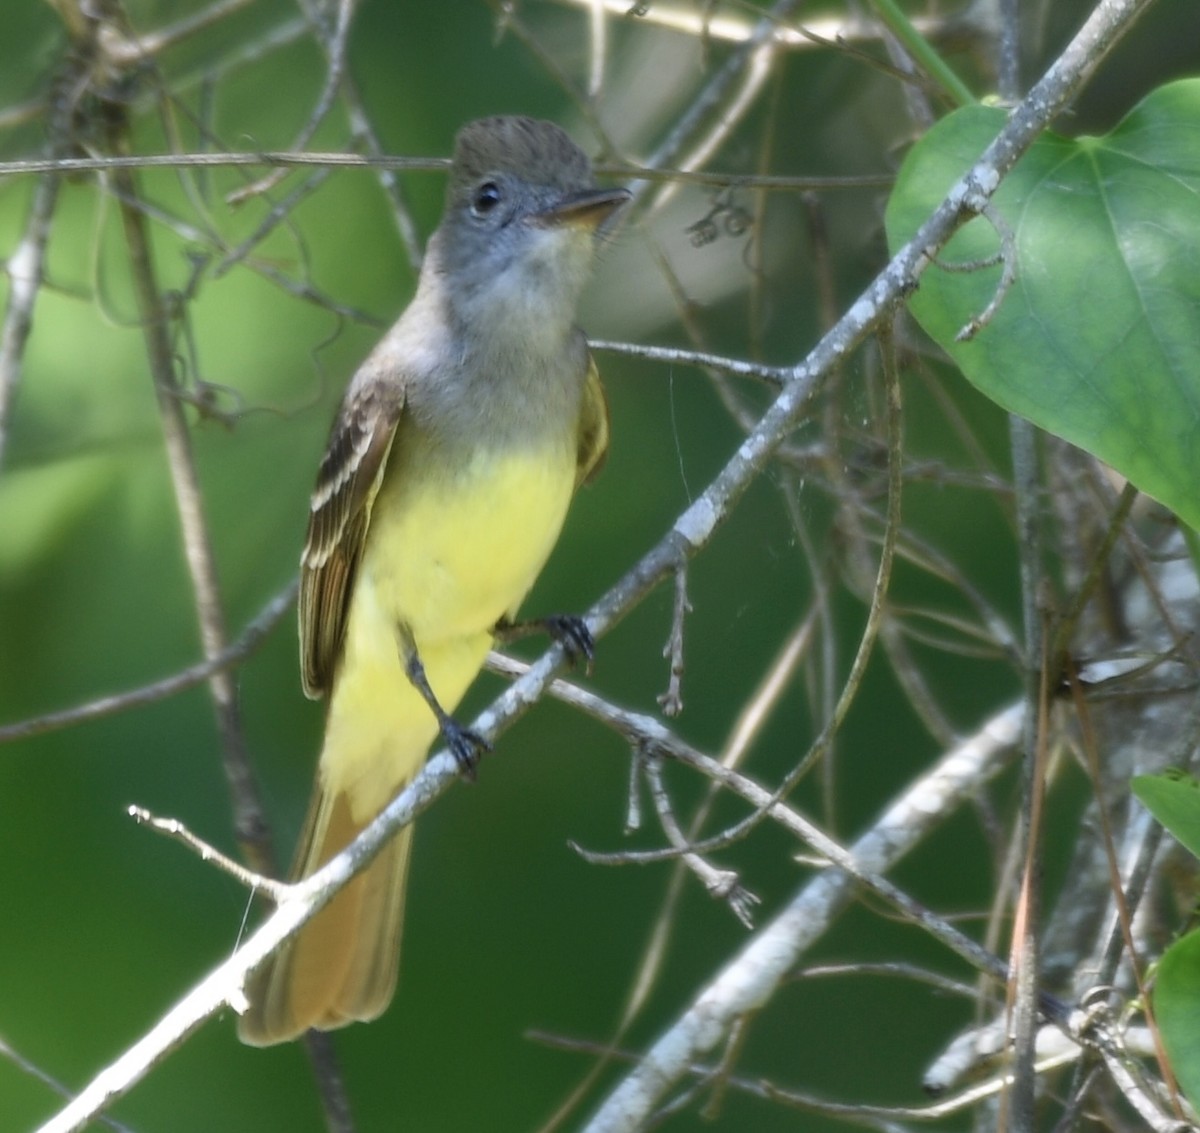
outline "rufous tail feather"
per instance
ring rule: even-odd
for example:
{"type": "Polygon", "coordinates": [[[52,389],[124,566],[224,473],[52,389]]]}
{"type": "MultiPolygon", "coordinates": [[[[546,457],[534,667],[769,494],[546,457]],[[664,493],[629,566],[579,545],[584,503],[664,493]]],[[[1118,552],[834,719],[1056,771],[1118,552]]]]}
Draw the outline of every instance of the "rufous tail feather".
{"type": "MultiPolygon", "coordinates": [[[[238,1022],[239,1035],[245,1043],[262,1046],[293,1040],[311,1028],[326,1030],[378,1017],[388,1006],[396,986],[405,886],[412,832],[407,826],[388,842],[377,858],[254,975],[247,988],[250,1007],[238,1022]]],[[[308,876],[352,841],[367,823],[354,821],[345,793],[329,793],[317,784],[292,872],[293,879],[308,876]]]]}

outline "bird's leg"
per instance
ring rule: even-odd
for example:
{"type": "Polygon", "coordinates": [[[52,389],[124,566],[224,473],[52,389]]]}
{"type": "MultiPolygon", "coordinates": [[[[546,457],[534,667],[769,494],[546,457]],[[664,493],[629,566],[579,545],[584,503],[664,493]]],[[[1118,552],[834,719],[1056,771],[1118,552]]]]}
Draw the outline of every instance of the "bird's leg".
{"type": "Polygon", "coordinates": [[[402,628],[400,634],[402,644],[401,654],[407,676],[410,682],[421,695],[435,716],[442,736],[454,757],[463,775],[469,779],[475,779],[475,769],[482,754],[493,747],[485,738],[458,723],[440,704],[428,681],[425,670],[414,640],[407,630],[402,628]]]}
{"type": "Polygon", "coordinates": [[[499,643],[504,644],[538,633],[544,633],[562,647],[570,663],[574,666],[582,659],[586,661],[586,671],[590,674],[595,652],[595,641],[583,618],[575,615],[553,615],[545,617],[512,622],[507,618],[502,618],[493,629],[493,635],[499,643]]]}

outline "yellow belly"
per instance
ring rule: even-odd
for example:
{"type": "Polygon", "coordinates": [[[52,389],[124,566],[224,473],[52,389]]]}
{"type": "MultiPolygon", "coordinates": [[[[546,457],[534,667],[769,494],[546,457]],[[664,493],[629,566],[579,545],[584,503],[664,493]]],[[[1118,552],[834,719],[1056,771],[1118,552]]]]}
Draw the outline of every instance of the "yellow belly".
{"type": "Polygon", "coordinates": [[[408,625],[419,647],[438,639],[488,631],[501,617],[514,611],[531,587],[557,539],[574,484],[574,454],[565,443],[531,452],[478,453],[465,468],[429,483],[400,464],[395,475],[389,475],[375,504],[360,574],[368,576],[384,609],[396,620],[408,625]]]}
{"type": "Polygon", "coordinates": [[[438,731],[435,717],[404,674],[398,626],[406,626],[415,641],[431,687],[443,707],[451,713],[480,669],[492,641],[491,630],[502,617],[511,616],[534,583],[559,534],[574,485],[574,450],[564,444],[527,453],[480,453],[454,474],[432,478],[415,475],[405,457],[415,461],[420,454],[405,453],[390,470],[375,504],[347,620],[343,653],[331,700],[320,772],[326,789],[347,792],[356,818],[370,817],[418,769],[438,731]]]}

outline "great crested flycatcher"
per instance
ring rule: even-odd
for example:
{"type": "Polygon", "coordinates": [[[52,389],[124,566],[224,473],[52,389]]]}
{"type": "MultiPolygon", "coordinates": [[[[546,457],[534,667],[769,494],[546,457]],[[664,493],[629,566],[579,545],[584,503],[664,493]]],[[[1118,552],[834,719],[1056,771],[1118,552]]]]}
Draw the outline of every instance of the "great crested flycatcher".
{"type": "MultiPolygon", "coordinates": [[[[574,312],[591,265],[598,227],[630,196],[626,190],[595,188],[588,159],[558,126],[522,117],[494,117],[470,123],[458,133],[442,223],[430,239],[414,300],[354,375],[335,420],[316,480],[302,565],[299,616],[303,686],[310,698],[330,694],[323,749],[292,876],[305,877],[346,846],[417,773],[439,731],[468,771],[482,742],[449,717],[480,669],[498,628],[511,622],[557,540],[573,491],[597,471],[607,451],[608,419],[604,393],[574,312]]],[[[404,828],[363,872],[256,973],[248,988],[249,1007],[239,1021],[240,1038],[257,1046],[292,1040],[310,1028],[329,1029],[380,1015],[394,994],[412,828],[404,828]]],[[[566,631],[587,645],[586,631],[566,623],[566,631]]]]}

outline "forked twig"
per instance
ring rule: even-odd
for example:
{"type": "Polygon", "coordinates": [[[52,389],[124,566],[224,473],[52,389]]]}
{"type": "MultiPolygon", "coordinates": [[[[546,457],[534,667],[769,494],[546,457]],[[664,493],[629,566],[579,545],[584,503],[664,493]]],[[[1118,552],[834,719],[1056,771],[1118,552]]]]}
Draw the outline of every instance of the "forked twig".
{"type": "Polygon", "coordinates": [[[278,903],[287,895],[288,886],[245,867],[193,833],[184,823],[177,819],[161,817],[138,805],[130,805],[126,811],[136,823],[164,836],[179,842],[197,854],[202,861],[214,865],[253,892],[262,892],[278,903]]]}

